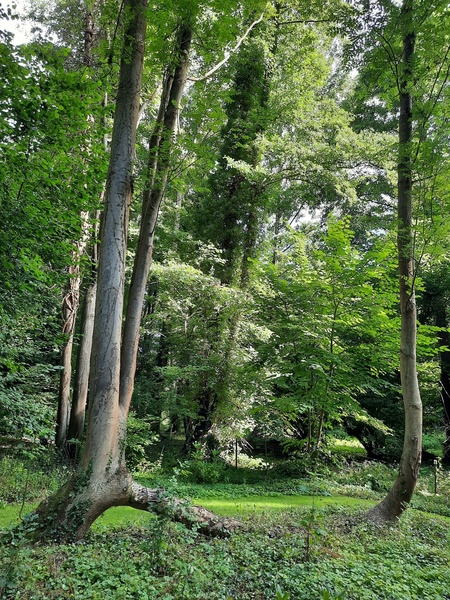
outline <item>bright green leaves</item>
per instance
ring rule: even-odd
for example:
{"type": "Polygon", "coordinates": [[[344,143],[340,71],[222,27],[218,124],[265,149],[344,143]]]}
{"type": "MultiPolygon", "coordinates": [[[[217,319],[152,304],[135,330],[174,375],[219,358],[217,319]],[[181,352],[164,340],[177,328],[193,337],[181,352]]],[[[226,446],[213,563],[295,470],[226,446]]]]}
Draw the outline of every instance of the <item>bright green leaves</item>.
{"type": "Polygon", "coordinates": [[[170,262],[163,265],[153,265],[151,277],[150,292],[158,292],[155,296],[150,295],[148,301],[151,307],[144,326],[144,342],[145,351],[140,362],[137,387],[136,406],[143,411],[144,390],[153,384],[155,392],[147,410],[172,417],[196,420],[199,412],[206,409],[201,402],[207,397],[211,412],[221,424],[223,433],[227,427],[245,427],[245,418],[250,400],[253,375],[250,363],[253,355],[249,341],[258,334],[244,319],[237,329],[235,325],[238,316],[248,316],[251,310],[248,299],[240,291],[220,285],[219,281],[186,264],[170,262]]]}
{"type": "Polygon", "coordinates": [[[53,427],[55,390],[57,386],[61,322],[60,317],[61,291],[67,277],[66,269],[71,262],[74,241],[80,238],[82,225],[80,213],[97,206],[105,175],[104,152],[96,122],[101,105],[100,85],[84,73],[67,69],[68,50],[56,48],[53,44],[38,42],[16,48],[6,45],[0,46],[0,67],[3,84],[0,94],[0,134],[3,142],[0,151],[0,266],[0,328],[2,335],[0,354],[0,432],[18,436],[50,436],[53,427]]]}
{"type": "Polygon", "coordinates": [[[307,443],[319,442],[322,428],[349,414],[356,415],[365,413],[358,407],[357,398],[368,391],[384,390],[385,383],[379,376],[397,369],[398,322],[395,318],[396,281],[391,278],[393,247],[387,255],[384,239],[380,245],[375,240],[371,249],[362,252],[352,245],[353,234],[347,220],[329,219],[327,232],[313,244],[301,233],[291,233],[286,240],[291,247],[275,265],[259,265],[258,303],[273,333],[266,346],[259,349],[265,359],[267,368],[272,372],[271,380],[274,411],[278,409],[299,437],[310,438],[307,443]]]}

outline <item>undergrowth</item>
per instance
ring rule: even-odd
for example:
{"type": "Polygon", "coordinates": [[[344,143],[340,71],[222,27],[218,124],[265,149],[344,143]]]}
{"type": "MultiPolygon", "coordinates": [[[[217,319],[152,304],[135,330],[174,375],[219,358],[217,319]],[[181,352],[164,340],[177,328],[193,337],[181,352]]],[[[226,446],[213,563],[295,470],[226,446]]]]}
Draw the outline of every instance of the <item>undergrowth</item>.
{"type": "Polygon", "coordinates": [[[34,445],[31,449],[19,449],[13,454],[1,456],[0,465],[0,503],[13,503],[32,502],[44,498],[51,493],[57,490],[68,477],[72,469],[71,464],[63,459],[55,448],[42,448],[34,445]]]}
{"type": "Polygon", "coordinates": [[[408,514],[399,527],[381,532],[365,523],[362,513],[335,508],[322,510],[315,509],[283,511],[277,514],[252,515],[243,530],[227,540],[207,539],[179,525],[153,518],[144,526],[90,534],[81,544],[30,548],[19,541],[13,546],[1,546],[2,575],[0,581],[0,596],[6,600],[72,599],[77,600],[261,600],[291,599],[320,600],[325,598],[359,600],[446,599],[450,588],[449,546],[450,538],[447,524],[417,513],[408,514]]]}
{"type": "MultiPolygon", "coordinates": [[[[449,515],[450,479],[448,473],[428,467],[422,469],[413,505],[425,512],[407,511],[398,527],[381,531],[365,523],[364,511],[351,504],[324,507],[320,498],[342,494],[352,498],[382,499],[395,477],[395,468],[379,463],[362,462],[335,467],[323,465],[299,478],[275,477],[272,472],[251,482],[244,471],[235,470],[235,483],[199,484],[191,481],[178,470],[170,476],[157,471],[139,475],[145,485],[163,485],[174,495],[227,503],[230,511],[239,506],[239,518],[244,521],[244,528],[227,540],[209,540],[179,525],[149,515],[114,529],[106,520],[80,544],[30,548],[20,537],[6,536],[10,543],[0,546],[0,598],[7,600],[73,599],[78,600],[298,600],[359,600],[450,599],[450,535],[447,520],[437,515],[449,515]],[[286,508],[284,499],[312,495],[313,507],[286,508]],[[275,510],[269,509],[270,498],[283,500],[275,510]],[[260,500],[258,510],[251,510],[252,497],[260,500]]],[[[0,466],[0,498],[5,502],[22,503],[40,497],[59,485],[70,467],[60,463],[30,462],[24,456],[3,460],[0,466]]]]}

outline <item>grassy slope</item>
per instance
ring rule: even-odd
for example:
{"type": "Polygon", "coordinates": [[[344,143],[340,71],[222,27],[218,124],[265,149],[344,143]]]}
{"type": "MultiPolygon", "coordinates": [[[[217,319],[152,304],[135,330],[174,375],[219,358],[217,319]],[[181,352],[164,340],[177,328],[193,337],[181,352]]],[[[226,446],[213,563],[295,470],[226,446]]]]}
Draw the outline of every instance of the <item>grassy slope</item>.
{"type": "MultiPolygon", "coordinates": [[[[363,510],[335,505],[321,508],[291,508],[285,507],[263,512],[255,511],[244,517],[244,529],[227,540],[208,540],[175,524],[151,519],[144,524],[133,524],[114,529],[100,525],[82,544],[30,548],[22,544],[0,547],[0,597],[6,600],[74,599],[79,600],[277,600],[276,585],[280,587],[290,600],[318,600],[327,598],[355,600],[371,600],[446,599],[450,586],[450,559],[448,524],[411,510],[399,527],[381,532],[370,527],[363,520],[363,510]]],[[[272,498],[273,503],[279,504],[281,500],[272,498]]]]}

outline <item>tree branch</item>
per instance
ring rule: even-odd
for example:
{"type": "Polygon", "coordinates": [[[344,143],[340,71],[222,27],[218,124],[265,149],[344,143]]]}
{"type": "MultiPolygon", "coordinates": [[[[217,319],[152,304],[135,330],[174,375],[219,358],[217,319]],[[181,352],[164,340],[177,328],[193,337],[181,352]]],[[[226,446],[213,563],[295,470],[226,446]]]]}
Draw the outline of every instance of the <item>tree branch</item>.
{"type": "Polygon", "coordinates": [[[277,26],[280,26],[294,24],[307,24],[324,23],[328,23],[336,21],[333,19],[320,19],[318,20],[294,20],[281,22],[277,22],[277,26]]]}
{"type": "Polygon", "coordinates": [[[213,74],[223,66],[227,62],[231,55],[237,51],[242,43],[247,37],[253,28],[262,21],[264,16],[264,11],[259,18],[250,25],[242,37],[238,41],[235,46],[231,51],[225,51],[225,55],[223,60],[221,61],[214,67],[204,75],[200,77],[188,77],[187,79],[190,81],[197,82],[205,80],[213,74]]]}

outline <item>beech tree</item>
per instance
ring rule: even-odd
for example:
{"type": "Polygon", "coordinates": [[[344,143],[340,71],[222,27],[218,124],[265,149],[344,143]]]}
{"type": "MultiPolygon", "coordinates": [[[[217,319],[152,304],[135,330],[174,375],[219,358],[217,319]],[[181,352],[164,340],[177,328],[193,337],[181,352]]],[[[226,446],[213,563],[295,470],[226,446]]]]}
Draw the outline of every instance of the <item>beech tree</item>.
{"type": "MultiPolygon", "coordinates": [[[[126,0],[124,4],[125,28],[108,174],[105,197],[105,207],[100,231],[101,246],[98,269],[97,299],[93,343],[92,384],[86,441],[80,463],[70,480],[54,494],[40,504],[29,522],[29,535],[35,539],[48,538],[62,540],[80,539],[98,516],[111,506],[127,505],[144,510],[154,507],[158,511],[166,511],[168,502],[161,490],[146,488],[134,482],[126,467],[124,454],[129,404],[128,390],[121,387],[121,354],[126,256],[129,210],[133,187],[133,162],[137,121],[138,117],[145,43],[147,13],[147,0],[126,0]]],[[[193,507],[188,514],[183,503],[175,499],[170,503],[174,518],[184,522],[198,522],[200,528],[211,533],[222,534],[236,523],[220,519],[202,507],[193,507]]]]}
{"type": "Polygon", "coordinates": [[[397,163],[398,185],[398,227],[397,236],[401,326],[400,355],[400,372],[405,418],[404,444],[397,477],[389,493],[381,503],[369,511],[369,518],[375,522],[394,521],[402,514],[412,497],[416,485],[422,454],[422,405],[418,382],[416,360],[416,339],[417,313],[415,291],[416,268],[414,254],[414,237],[412,212],[413,202],[413,125],[412,90],[415,74],[414,70],[415,32],[413,0],[404,0],[399,16],[400,26],[403,42],[403,50],[399,70],[398,88],[400,108],[398,126],[398,159],[397,163]]]}

